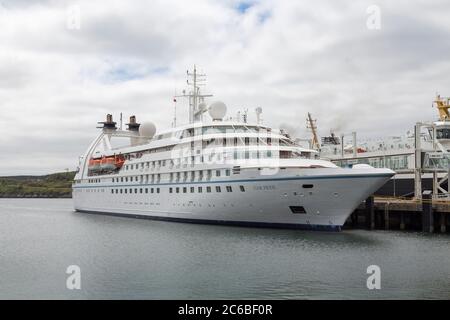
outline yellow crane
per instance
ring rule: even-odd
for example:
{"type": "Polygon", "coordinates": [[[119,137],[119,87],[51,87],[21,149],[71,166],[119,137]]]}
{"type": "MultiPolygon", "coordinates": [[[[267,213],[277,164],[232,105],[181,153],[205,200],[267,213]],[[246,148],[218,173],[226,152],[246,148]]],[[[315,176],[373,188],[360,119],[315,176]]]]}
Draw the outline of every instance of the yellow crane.
{"type": "Polygon", "coordinates": [[[320,148],[320,144],[318,139],[317,132],[316,120],[313,120],[310,113],[308,113],[307,122],[307,128],[311,130],[312,132],[311,148],[317,150],[321,149],[320,148]]]}
{"type": "Polygon", "coordinates": [[[438,94],[435,101],[433,101],[433,105],[434,107],[435,105],[439,112],[439,117],[441,121],[443,121],[450,120],[450,115],[449,111],[450,105],[450,98],[448,97],[442,97],[438,94]]]}

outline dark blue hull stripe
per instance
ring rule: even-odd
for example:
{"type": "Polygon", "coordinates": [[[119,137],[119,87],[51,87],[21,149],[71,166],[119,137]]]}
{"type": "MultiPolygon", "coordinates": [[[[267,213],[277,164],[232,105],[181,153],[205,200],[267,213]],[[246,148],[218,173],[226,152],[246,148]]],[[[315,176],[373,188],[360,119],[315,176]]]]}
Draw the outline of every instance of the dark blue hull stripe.
{"type": "MultiPolygon", "coordinates": [[[[104,185],[82,186],[73,186],[74,189],[81,188],[93,188],[100,187],[104,188],[113,187],[111,188],[120,187],[127,187],[150,186],[179,185],[205,184],[224,183],[232,183],[255,182],[280,181],[303,180],[333,179],[363,178],[377,178],[384,177],[389,178],[393,176],[393,174],[374,174],[370,175],[336,175],[305,177],[306,176],[298,177],[275,178],[261,179],[254,179],[232,180],[208,181],[200,182],[183,182],[161,183],[145,184],[141,183],[131,184],[124,184],[104,185]]],[[[137,174],[132,176],[148,175],[147,174],[137,174]]],[[[99,176],[96,176],[91,179],[97,178],[99,176]]],[[[112,179],[113,177],[107,178],[112,179]]]]}
{"type": "Polygon", "coordinates": [[[132,218],[165,221],[202,224],[217,225],[225,225],[247,227],[272,228],[283,229],[315,230],[316,231],[341,231],[341,226],[333,225],[325,225],[303,224],[276,223],[260,222],[237,221],[219,220],[179,218],[156,216],[151,216],[135,214],[117,213],[76,209],[76,211],[92,214],[96,214],[132,218]]]}

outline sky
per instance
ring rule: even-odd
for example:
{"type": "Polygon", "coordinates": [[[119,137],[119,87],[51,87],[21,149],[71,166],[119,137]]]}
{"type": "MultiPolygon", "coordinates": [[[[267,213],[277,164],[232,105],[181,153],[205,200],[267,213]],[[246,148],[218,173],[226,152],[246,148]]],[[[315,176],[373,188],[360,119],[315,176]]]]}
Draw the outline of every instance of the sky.
{"type": "MultiPolygon", "coordinates": [[[[150,0],[60,1],[0,0],[0,175],[43,174],[77,168],[78,160],[98,133],[97,124],[111,112],[117,121],[122,111],[125,119],[134,114],[139,121],[152,121],[160,131],[170,127],[173,119],[173,96],[186,88],[186,71],[196,65],[198,70],[207,74],[207,84],[202,90],[215,96],[208,101],[222,100],[228,107],[228,116],[235,116],[238,111],[248,109],[250,120],[254,119],[254,108],[262,107],[264,124],[277,128],[285,128],[295,137],[310,138],[305,119],[309,111],[316,120],[319,133],[326,136],[332,130],[338,134],[350,134],[355,130],[361,138],[403,134],[418,121],[436,120],[437,112],[431,105],[436,93],[450,97],[450,1],[380,1],[270,0],[264,1],[150,0]]],[[[177,107],[178,124],[187,122],[187,102],[178,98],[177,107]]]]}

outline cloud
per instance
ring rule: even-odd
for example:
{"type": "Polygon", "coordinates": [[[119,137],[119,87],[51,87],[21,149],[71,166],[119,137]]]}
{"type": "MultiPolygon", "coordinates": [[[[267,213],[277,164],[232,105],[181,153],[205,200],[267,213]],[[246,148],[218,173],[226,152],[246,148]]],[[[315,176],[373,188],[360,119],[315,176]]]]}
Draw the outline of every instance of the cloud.
{"type": "MultiPolygon", "coordinates": [[[[159,130],[169,126],[173,116],[172,96],[185,88],[185,70],[197,64],[200,70],[208,74],[208,85],[203,89],[226,103],[231,117],[239,110],[248,109],[252,119],[255,107],[263,107],[263,120],[270,126],[288,128],[302,138],[310,136],[305,126],[306,113],[310,111],[317,122],[319,133],[328,134],[331,128],[344,134],[356,130],[359,136],[397,135],[407,131],[418,121],[433,120],[437,114],[430,106],[436,92],[449,96],[450,64],[447,57],[450,47],[450,22],[446,15],[450,7],[447,1],[377,1],[381,14],[381,30],[370,30],[366,27],[367,9],[373,1],[345,1],[319,0],[314,2],[285,0],[241,1],[234,0],[218,1],[197,0],[188,2],[171,0],[54,1],[2,1],[0,6],[0,143],[2,147],[0,175],[44,173],[76,167],[79,155],[83,153],[97,133],[96,123],[103,120],[106,113],[113,113],[117,121],[121,111],[126,119],[133,113],[140,120],[154,120],[159,130]],[[71,7],[79,10],[79,28],[68,28],[71,7]]],[[[178,122],[188,118],[184,101],[178,101],[178,122]]]]}

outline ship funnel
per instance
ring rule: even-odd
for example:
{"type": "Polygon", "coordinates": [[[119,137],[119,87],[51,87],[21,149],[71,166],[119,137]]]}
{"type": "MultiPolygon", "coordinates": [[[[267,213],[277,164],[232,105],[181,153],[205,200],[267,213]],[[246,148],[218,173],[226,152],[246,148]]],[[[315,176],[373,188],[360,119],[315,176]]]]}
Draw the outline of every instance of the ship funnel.
{"type": "Polygon", "coordinates": [[[129,119],[129,123],[126,124],[130,133],[131,134],[130,138],[130,142],[131,146],[136,146],[140,144],[139,131],[140,124],[136,122],[136,118],[133,114],[129,119]]]}
{"type": "Polygon", "coordinates": [[[113,118],[111,114],[107,114],[106,119],[106,121],[102,122],[98,122],[98,124],[102,124],[103,126],[97,128],[101,128],[104,130],[115,130],[117,129],[116,124],[117,123],[113,121],[113,118]]]}
{"type": "Polygon", "coordinates": [[[125,124],[128,126],[128,130],[130,131],[134,131],[138,132],[139,130],[140,124],[136,122],[136,118],[133,114],[129,119],[129,123],[125,124]]]}

